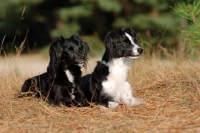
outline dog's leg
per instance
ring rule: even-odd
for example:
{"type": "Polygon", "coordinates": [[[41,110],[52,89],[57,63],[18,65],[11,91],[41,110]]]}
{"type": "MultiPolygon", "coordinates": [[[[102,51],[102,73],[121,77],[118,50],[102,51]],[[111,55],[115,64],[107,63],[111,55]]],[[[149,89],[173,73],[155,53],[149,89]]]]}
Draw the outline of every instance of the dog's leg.
{"type": "Polygon", "coordinates": [[[65,106],[69,107],[74,106],[76,106],[77,103],[72,99],[68,98],[70,97],[65,97],[64,98],[63,97],[61,101],[65,106]]]}
{"type": "Polygon", "coordinates": [[[123,101],[126,105],[131,106],[135,106],[140,104],[141,102],[137,100],[137,99],[133,97],[132,93],[132,89],[130,84],[126,81],[124,85],[124,92],[122,96],[122,101],[123,99],[122,103],[123,101]]]}
{"type": "Polygon", "coordinates": [[[101,104],[99,105],[104,105],[106,107],[114,109],[115,108],[120,104],[116,102],[113,102],[111,98],[111,97],[106,94],[102,94],[100,97],[99,102],[97,102],[101,104]]]}
{"type": "Polygon", "coordinates": [[[119,103],[115,102],[109,101],[107,106],[99,105],[98,106],[99,108],[104,109],[109,109],[107,108],[113,109],[117,108],[119,105],[119,103]]]}
{"type": "Polygon", "coordinates": [[[74,94],[75,98],[75,102],[77,103],[77,106],[90,106],[89,102],[87,100],[84,95],[79,88],[77,88],[74,94]]]}
{"type": "Polygon", "coordinates": [[[58,98],[56,98],[52,101],[54,101],[54,105],[59,106],[60,106],[60,99],[58,98]]]}
{"type": "Polygon", "coordinates": [[[119,103],[110,101],[108,103],[108,108],[112,108],[113,109],[119,106],[119,103]]]}
{"type": "Polygon", "coordinates": [[[61,92],[61,87],[57,85],[53,85],[51,88],[49,96],[49,99],[53,101],[54,105],[59,106],[60,106],[61,102],[61,100],[63,97],[63,96],[61,92]]]}

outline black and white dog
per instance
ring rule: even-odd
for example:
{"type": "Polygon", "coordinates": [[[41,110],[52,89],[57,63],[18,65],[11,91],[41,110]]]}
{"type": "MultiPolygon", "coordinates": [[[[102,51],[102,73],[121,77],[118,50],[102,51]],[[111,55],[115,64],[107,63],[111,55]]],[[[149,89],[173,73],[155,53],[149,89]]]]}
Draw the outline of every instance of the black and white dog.
{"type": "Polygon", "coordinates": [[[24,83],[21,89],[21,92],[29,92],[27,91],[35,92],[37,98],[38,97],[42,97],[46,99],[51,103],[53,102],[56,105],[60,105],[61,102],[67,106],[86,106],[87,104],[84,95],[80,89],[81,81],[81,66],[85,67],[88,59],[87,56],[89,49],[87,43],[83,42],[78,36],[74,35],[73,34],[70,38],[66,39],[65,40],[62,36],[52,43],[49,50],[50,60],[49,64],[47,68],[47,72],[44,73],[40,75],[27,79],[24,83]]]}
{"type": "Polygon", "coordinates": [[[94,102],[101,105],[111,108],[117,107],[120,103],[124,103],[129,106],[139,105],[137,104],[141,103],[133,97],[131,85],[127,82],[127,75],[128,71],[131,67],[131,59],[136,59],[140,57],[144,50],[140,46],[140,42],[134,31],[130,28],[125,28],[127,29],[114,30],[107,34],[104,41],[106,50],[101,60],[98,61],[96,67],[92,73],[87,75],[82,78],[82,83],[81,88],[83,91],[89,102],[94,102]]]}

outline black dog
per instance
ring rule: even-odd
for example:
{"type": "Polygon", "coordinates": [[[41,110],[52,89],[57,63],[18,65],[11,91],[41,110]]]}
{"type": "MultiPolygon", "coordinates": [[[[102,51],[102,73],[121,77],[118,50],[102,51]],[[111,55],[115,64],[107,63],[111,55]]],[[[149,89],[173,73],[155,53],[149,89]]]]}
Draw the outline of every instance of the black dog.
{"type": "Polygon", "coordinates": [[[118,106],[120,102],[121,103],[125,103],[129,106],[139,105],[139,101],[135,99],[132,95],[132,89],[130,85],[127,80],[127,73],[128,71],[131,67],[131,59],[138,59],[143,52],[143,50],[140,46],[140,42],[139,39],[131,28],[126,29],[114,30],[107,34],[104,41],[106,50],[101,60],[97,62],[97,64],[93,72],[93,73],[87,75],[82,78],[82,83],[81,88],[83,91],[89,102],[94,102],[105,106],[110,108],[114,108],[118,106]]]}
{"type": "Polygon", "coordinates": [[[61,102],[67,106],[86,106],[87,104],[84,95],[80,89],[81,81],[81,66],[85,67],[88,59],[87,56],[89,49],[88,45],[79,38],[78,36],[73,35],[69,38],[65,40],[62,36],[59,38],[54,42],[51,44],[49,52],[50,56],[50,60],[49,64],[47,68],[47,72],[44,73],[26,80],[21,89],[21,92],[29,92],[27,91],[35,92],[37,98],[38,97],[42,97],[46,99],[50,102],[52,103],[52,102],[56,105],[60,105],[61,102]]]}

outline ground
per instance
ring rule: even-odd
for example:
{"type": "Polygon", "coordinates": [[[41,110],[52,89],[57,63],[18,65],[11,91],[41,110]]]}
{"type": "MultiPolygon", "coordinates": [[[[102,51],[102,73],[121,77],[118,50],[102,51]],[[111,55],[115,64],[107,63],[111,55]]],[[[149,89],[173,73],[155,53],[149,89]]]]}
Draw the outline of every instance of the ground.
{"type": "MultiPolygon", "coordinates": [[[[85,107],[78,108],[76,107],[68,108],[63,106],[59,107],[48,104],[33,97],[22,98],[20,99],[16,98],[16,94],[20,91],[20,88],[24,81],[26,79],[41,73],[45,71],[48,64],[48,57],[37,55],[24,55],[22,56],[0,57],[0,132],[5,133],[11,132],[16,133],[36,133],[34,132],[41,133],[48,132],[54,133],[79,132],[83,133],[92,132],[132,132],[137,133],[144,132],[153,133],[178,132],[182,133],[187,132],[193,133],[200,132],[200,61],[172,57],[171,59],[164,59],[145,57],[133,61],[133,67],[129,73],[129,77],[128,79],[133,89],[133,95],[137,98],[144,102],[140,106],[129,107],[122,105],[115,109],[108,109],[95,106],[93,108],[85,107]]],[[[83,69],[83,74],[91,72],[98,58],[92,59],[90,57],[90,61],[88,64],[87,70],[83,69]]]]}

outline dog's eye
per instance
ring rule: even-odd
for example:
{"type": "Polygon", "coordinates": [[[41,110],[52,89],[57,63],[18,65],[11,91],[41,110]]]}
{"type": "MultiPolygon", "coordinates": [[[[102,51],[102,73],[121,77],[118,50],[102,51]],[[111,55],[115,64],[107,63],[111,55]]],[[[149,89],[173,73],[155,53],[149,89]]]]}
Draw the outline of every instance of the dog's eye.
{"type": "Polygon", "coordinates": [[[71,53],[75,52],[73,51],[75,50],[71,47],[67,50],[71,53]]]}
{"type": "Polygon", "coordinates": [[[125,46],[129,45],[129,42],[124,42],[123,45],[125,46]]]}

